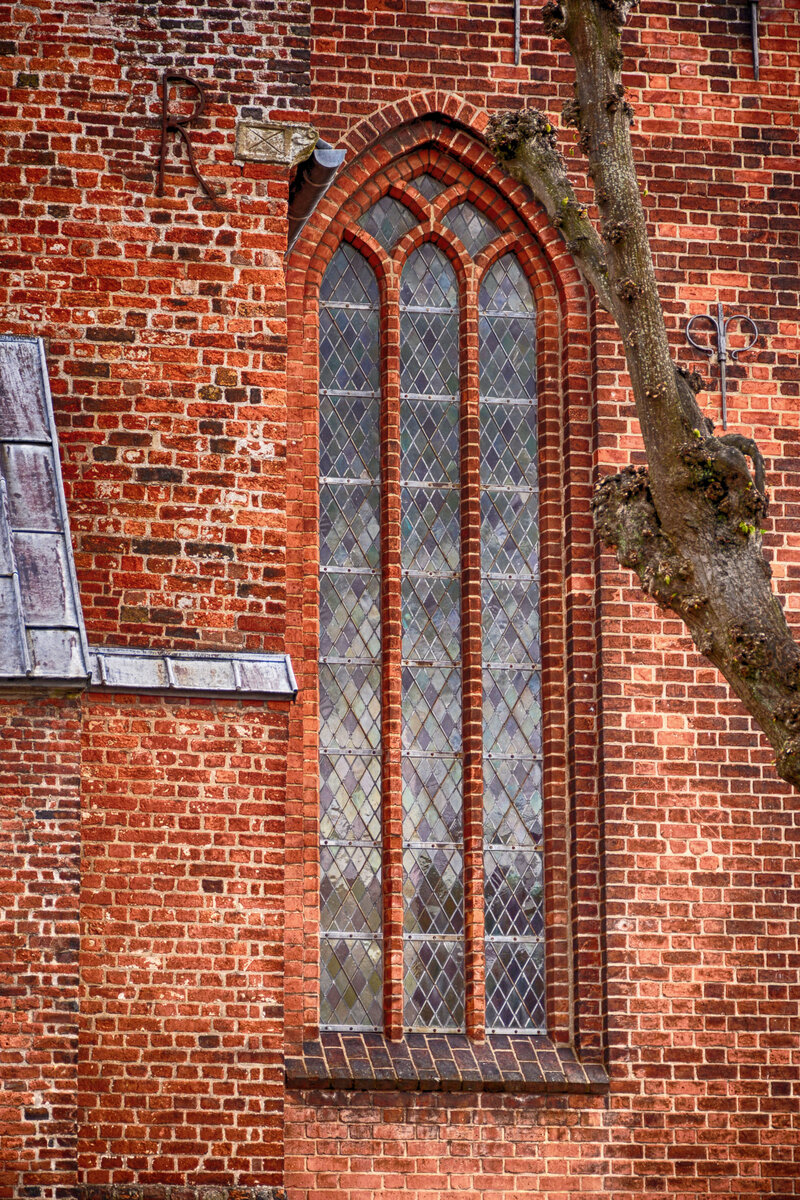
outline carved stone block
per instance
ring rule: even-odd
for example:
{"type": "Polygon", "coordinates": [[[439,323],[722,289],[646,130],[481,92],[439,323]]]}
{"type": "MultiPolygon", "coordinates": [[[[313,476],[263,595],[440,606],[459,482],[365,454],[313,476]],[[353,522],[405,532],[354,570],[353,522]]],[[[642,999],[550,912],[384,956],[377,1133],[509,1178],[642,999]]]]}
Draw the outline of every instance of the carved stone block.
{"type": "Polygon", "coordinates": [[[241,121],[237,123],[235,153],[236,158],[245,161],[273,163],[294,166],[310,156],[318,140],[318,133],[312,126],[305,124],[292,124],[284,122],[265,122],[241,121]]]}

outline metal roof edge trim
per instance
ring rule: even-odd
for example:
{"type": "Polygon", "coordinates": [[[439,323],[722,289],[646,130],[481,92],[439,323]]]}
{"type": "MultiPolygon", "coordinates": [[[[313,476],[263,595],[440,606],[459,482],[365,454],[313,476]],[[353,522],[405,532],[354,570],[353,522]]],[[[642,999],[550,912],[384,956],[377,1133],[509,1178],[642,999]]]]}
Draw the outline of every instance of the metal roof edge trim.
{"type": "Polygon", "coordinates": [[[91,691],[124,692],[164,696],[187,696],[238,699],[247,698],[296,699],[298,687],[289,655],[241,652],[156,650],[132,647],[90,647],[91,691]]]}

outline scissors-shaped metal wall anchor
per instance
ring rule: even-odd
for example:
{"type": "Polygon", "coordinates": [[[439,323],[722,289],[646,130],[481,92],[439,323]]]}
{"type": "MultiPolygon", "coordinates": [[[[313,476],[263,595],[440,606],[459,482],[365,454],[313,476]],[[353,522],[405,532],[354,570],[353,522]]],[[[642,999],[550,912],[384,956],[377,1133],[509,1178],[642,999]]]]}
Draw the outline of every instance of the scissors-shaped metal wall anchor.
{"type": "Polygon", "coordinates": [[[708,321],[714,328],[716,335],[716,357],[720,367],[720,379],[722,403],[722,417],[723,429],[727,429],[727,364],[729,355],[734,362],[738,356],[753,347],[760,336],[759,331],[754,321],[744,314],[738,313],[725,318],[722,303],[718,303],[716,319],[712,314],[698,314],[691,318],[687,324],[686,331],[687,338],[691,345],[713,358],[715,351],[714,345],[702,345],[692,338],[691,329],[697,321],[708,321]],[[736,350],[729,349],[727,342],[727,332],[730,325],[737,320],[748,326],[752,332],[750,341],[744,346],[736,350]]]}

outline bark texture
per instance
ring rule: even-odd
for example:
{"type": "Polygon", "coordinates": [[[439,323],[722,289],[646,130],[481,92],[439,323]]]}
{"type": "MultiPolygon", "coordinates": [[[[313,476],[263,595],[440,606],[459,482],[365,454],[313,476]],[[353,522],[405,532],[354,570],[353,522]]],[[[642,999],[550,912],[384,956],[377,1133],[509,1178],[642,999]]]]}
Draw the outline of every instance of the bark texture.
{"type": "Polygon", "coordinates": [[[628,468],[598,483],[593,503],[596,528],[604,542],[615,549],[620,563],[636,572],[645,591],[683,618],[698,649],[718,667],[772,743],[779,775],[800,789],[800,654],[771,585],[771,571],[763,553],[761,524],[767,511],[764,463],[756,443],[738,434],[715,436],[695,397],[703,381],[675,365],[671,356],[632,151],[630,127],[633,116],[622,82],[621,31],[636,0],[549,0],[542,14],[548,34],[567,41],[575,66],[575,98],[564,107],[563,121],[578,128],[580,148],[586,153],[601,220],[598,230],[574,195],[548,117],[538,112],[504,113],[491,119],[487,143],[512,174],[530,187],[562,234],[603,308],[613,316],[621,334],[648,461],[647,469],[628,468]]]}

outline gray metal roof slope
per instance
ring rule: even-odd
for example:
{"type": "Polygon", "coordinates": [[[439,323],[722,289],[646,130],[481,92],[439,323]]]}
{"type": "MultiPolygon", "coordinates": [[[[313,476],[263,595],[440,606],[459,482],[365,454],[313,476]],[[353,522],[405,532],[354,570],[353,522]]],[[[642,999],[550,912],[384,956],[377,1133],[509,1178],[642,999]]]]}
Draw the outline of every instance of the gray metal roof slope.
{"type": "Polygon", "coordinates": [[[42,339],[1,336],[0,341],[0,687],[23,682],[51,687],[85,687],[91,670],[76,578],[44,349],[42,339]]]}

